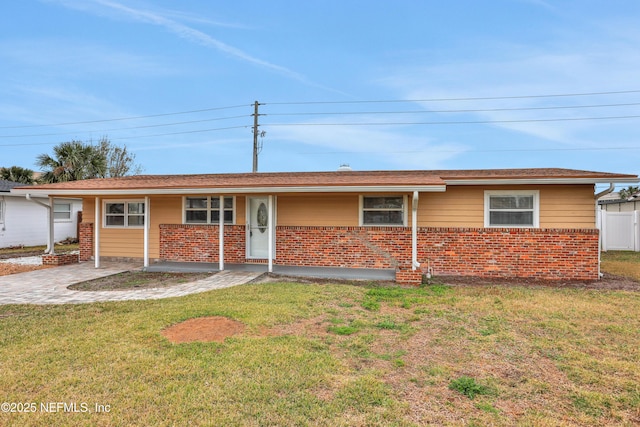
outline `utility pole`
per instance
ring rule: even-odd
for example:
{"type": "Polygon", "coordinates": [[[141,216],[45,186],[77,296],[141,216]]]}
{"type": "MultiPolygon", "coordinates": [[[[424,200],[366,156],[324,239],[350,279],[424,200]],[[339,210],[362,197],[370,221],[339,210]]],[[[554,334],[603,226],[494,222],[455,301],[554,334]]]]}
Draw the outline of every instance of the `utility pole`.
{"type": "Polygon", "coordinates": [[[258,116],[259,116],[258,112],[259,102],[255,100],[254,107],[254,112],[253,117],[254,115],[253,134],[253,167],[252,172],[255,173],[258,171],[258,125],[258,116]]]}

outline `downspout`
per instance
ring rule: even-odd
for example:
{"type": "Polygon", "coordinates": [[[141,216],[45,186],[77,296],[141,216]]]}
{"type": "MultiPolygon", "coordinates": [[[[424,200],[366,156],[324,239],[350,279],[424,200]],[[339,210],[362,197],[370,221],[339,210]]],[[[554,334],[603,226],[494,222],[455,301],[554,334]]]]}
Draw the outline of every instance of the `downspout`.
{"type": "Polygon", "coordinates": [[[150,198],[146,195],[144,206],[144,220],[143,243],[143,266],[145,270],[149,267],[149,239],[150,217],[150,198]]]}
{"type": "MultiPolygon", "coordinates": [[[[615,187],[615,183],[611,182],[608,188],[594,195],[595,200],[595,204],[596,214],[597,215],[602,215],[598,211],[598,199],[614,191],[615,187]]],[[[601,233],[603,225],[601,220],[600,225],[598,245],[598,274],[600,278],[604,276],[600,269],[601,264],[602,239],[602,233],[601,233]]],[[[600,220],[602,217],[600,216],[600,220]]]]}
{"type": "Polygon", "coordinates": [[[418,207],[419,195],[418,191],[413,191],[412,210],[412,270],[414,271],[421,266],[417,259],[417,213],[418,207]]]}
{"type": "Polygon", "coordinates": [[[274,213],[274,204],[273,195],[268,195],[268,224],[267,222],[268,229],[268,272],[271,273],[273,272],[273,259],[274,237],[275,228],[274,213]]]}
{"type": "MultiPolygon", "coordinates": [[[[25,196],[27,200],[35,203],[45,207],[48,211],[49,228],[48,233],[48,245],[44,253],[54,254],[54,225],[52,209],[52,205],[49,205],[38,200],[32,199],[30,194],[28,192],[25,196]]],[[[51,197],[51,203],[53,203],[53,199],[51,197]]]]}
{"type": "Polygon", "coordinates": [[[610,183],[609,188],[606,189],[594,195],[594,197],[596,201],[601,197],[605,195],[609,194],[614,191],[615,187],[615,185],[614,183],[610,183]]]}
{"type": "Polygon", "coordinates": [[[224,197],[222,194],[219,198],[219,212],[220,210],[219,219],[219,239],[218,237],[219,243],[219,270],[222,271],[224,270],[224,210],[224,197]]]}

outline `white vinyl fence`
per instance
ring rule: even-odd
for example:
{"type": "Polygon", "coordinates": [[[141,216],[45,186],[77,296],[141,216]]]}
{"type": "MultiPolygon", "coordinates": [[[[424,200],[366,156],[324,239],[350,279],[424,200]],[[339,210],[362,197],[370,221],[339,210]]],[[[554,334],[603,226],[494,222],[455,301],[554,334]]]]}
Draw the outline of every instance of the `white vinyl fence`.
{"type": "Polygon", "coordinates": [[[640,251],[640,211],[622,212],[612,212],[604,210],[598,210],[598,226],[600,230],[601,240],[601,248],[603,251],[612,250],[617,250],[640,251]]]}

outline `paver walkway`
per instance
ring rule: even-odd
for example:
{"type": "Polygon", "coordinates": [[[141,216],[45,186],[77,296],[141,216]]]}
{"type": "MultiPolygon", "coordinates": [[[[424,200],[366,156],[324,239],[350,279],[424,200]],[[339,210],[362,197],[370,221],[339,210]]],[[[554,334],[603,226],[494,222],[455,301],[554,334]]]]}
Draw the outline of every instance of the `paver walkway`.
{"type": "Polygon", "coordinates": [[[249,282],[259,276],[261,272],[231,271],[223,271],[206,278],[185,284],[164,287],[135,290],[89,291],[77,291],[66,289],[71,284],[132,270],[140,269],[139,265],[124,263],[104,262],[101,268],[95,270],[93,262],[84,263],[45,269],[5,276],[0,276],[0,305],[9,304],[51,304],[84,303],[103,301],[114,301],[156,299],[180,296],[239,285],[249,282]]]}

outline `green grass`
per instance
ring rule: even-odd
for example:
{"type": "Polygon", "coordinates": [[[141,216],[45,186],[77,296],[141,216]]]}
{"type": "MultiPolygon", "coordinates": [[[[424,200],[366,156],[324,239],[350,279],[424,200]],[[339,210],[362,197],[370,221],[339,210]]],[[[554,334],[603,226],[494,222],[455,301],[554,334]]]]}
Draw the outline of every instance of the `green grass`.
{"type": "MultiPolygon", "coordinates": [[[[0,248],[0,255],[14,255],[19,256],[23,254],[28,253],[34,252],[43,253],[46,249],[46,244],[41,246],[33,246],[5,248],[0,248]]],[[[65,252],[79,250],[79,244],[68,244],[62,245],[56,243],[54,247],[55,251],[60,253],[65,252]]]]}
{"type": "Polygon", "coordinates": [[[630,278],[639,281],[640,281],[640,252],[624,251],[608,251],[601,254],[601,271],[630,278]]]}
{"type": "Polygon", "coordinates": [[[457,391],[470,399],[474,399],[478,395],[483,395],[490,394],[490,391],[488,387],[477,382],[474,378],[466,376],[462,376],[452,381],[449,384],[449,389],[457,391]]]}
{"type": "Polygon", "coordinates": [[[568,425],[634,425],[640,412],[640,293],[498,286],[468,287],[381,288],[349,285],[276,283],[247,285],[173,299],[50,306],[0,305],[0,402],[85,403],[92,413],[44,413],[0,413],[0,425],[136,426],[207,425],[255,426],[266,425],[378,426],[459,425],[557,425],[559,420],[568,425]],[[220,343],[171,344],[160,331],[183,320],[204,316],[226,316],[246,324],[245,332],[220,343]],[[108,406],[109,412],[95,413],[95,404],[108,406]],[[366,301],[378,304],[377,311],[363,307],[366,301]]]}

